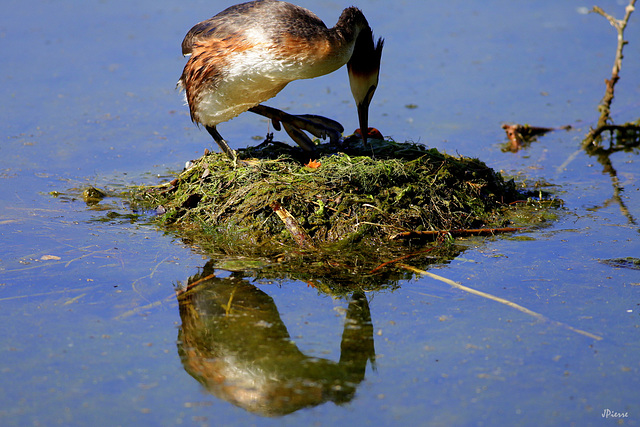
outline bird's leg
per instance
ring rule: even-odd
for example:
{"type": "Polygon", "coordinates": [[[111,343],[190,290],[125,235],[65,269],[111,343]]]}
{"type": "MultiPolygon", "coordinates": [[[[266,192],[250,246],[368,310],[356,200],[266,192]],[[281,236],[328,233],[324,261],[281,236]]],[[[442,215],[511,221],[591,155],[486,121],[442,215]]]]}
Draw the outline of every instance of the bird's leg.
{"type": "Polygon", "coordinates": [[[307,135],[302,132],[302,130],[306,131],[319,138],[330,138],[331,143],[337,143],[344,129],[342,125],[335,121],[321,116],[313,115],[292,115],[274,108],[262,105],[258,105],[249,109],[250,111],[268,118],[272,120],[276,129],[280,130],[279,124],[282,123],[288,135],[306,151],[313,151],[314,147],[313,143],[307,135]]]}
{"type": "Polygon", "coordinates": [[[235,164],[237,164],[237,155],[235,151],[229,147],[226,141],[222,137],[217,130],[215,126],[205,126],[206,129],[210,134],[221,149],[228,157],[235,164]]]}

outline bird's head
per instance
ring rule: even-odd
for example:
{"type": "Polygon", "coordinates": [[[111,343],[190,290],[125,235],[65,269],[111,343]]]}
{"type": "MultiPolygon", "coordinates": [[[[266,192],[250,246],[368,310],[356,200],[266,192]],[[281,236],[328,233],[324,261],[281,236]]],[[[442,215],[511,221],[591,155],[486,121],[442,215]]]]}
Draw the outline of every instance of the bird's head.
{"type": "Polygon", "coordinates": [[[371,101],[378,84],[381,57],[384,41],[381,37],[375,43],[371,29],[368,26],[360,31],[355,43],[353,53],[347,65],[351,90],[357,107],[360,130],[365,146],[367,142],[368,122],[368,112],[371,101]]]}

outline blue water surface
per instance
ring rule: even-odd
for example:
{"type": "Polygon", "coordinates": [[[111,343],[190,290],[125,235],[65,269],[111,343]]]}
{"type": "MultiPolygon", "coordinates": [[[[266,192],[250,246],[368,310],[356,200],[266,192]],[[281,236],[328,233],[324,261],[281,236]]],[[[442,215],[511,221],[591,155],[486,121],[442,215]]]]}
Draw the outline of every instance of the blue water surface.
{"type": "MultiPolygon", "coordinates": [[[[564,203],[556,221],[518,235],[463,241],[467,249],[451,262],[431,268],[435,274],[514,303],[545,316],[546,322],[503,304],[458,290],[437,279],[416,276],[393,291],[366,294],[371,315],[376,356],[348,401],[318,403],[282,416],[265,416],[211,393],[186,371],[179,354],[182,320],[174,289],[202,270],[208,260],[185,242],[129,217],[130,208],[116,197],[95,206],[84,204],[79,192],[89,185],[115,192],[133,183],[158,183],[215,144],[207,134],[191,123],[186,105],[174,87],[186,60],[180,55],[180,41],[191,26],[232,4],[219,1],[10,1],[4,3],[0,34],[3,58],[0,64],[2,141],[0,145],[0,311],[0,425],[516,425],[639,425],[640,416],[640,270],[603,262],[615,258],[640,257],[638,151],[618,152],[610,157],[618,179],[581,149],[581,140],[597,119],[597,108],[612,67],[617,34],[603,17],[586,13],[592,3],[546,1],[359,2],[376,34],[386,38],[379,86],[369,114],[371,124],[398,141],[411,140],[454,154],[476,157],[521,181],[545,181],[564,203]],[[517,153],[503,153],[504,123],[526,123],[538,126],[572,125],[572,130],[553,132],[517,153]]],[[[348,300],[331,298],[302,282],[262,283],[253,284],[270,297],[299,351],[313,358],[338,362],[348,300]]],[[[344,68],[329,76],[291,84],[268,104],[294,112],[321,114],[335,118],[350,132],[359,127],[344,68]]],[[[634,13],[628,26],[624,63],[613,106],[613,120],[622,123],[640,116],[640,13],[634,13]]],[[[218,128],[233,147],[241,147],[270,132],[270,124],[248,112],[218,128]]],[[[349,3],[299,1],[331,25],[349,3]]],[[[620,18],[624,13],[625,1],[601,0],[598,5],[620,18]]]]}

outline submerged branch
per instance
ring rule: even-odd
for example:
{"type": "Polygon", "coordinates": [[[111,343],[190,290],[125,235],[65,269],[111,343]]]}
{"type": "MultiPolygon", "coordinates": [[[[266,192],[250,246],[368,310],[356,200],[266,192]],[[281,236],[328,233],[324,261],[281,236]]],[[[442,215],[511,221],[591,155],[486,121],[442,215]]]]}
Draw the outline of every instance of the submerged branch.
{"type": "MultiPolygon", "coordinates": [[[[631,136],[635,136],[635,139],[638,139],[638,135],[640,135],[640,125],[633,123],[626,123],[622,125],[606,124],[601,126],[591,131],[592,138],[598,138],[602,133],[606,131],[611,132],[615,132],[614,131],[625,134],[629,134],[631,136]]],[[[626,144],[621,148],[632,147],[637,146],[637,144],[626,144]]],[[[618,138],[618,140],[626,141],[626,139],[622,138],[618,138]]]]}
{"type": "Polygon", "coordinates": [[[596,340],[602,340],[602,337],[573,327],[558,321],[554,321],[539,313],[537,313],[520,305],[499,297],[468,287],[444,277],[432,273],[424,270],[421,270],[411,266],[403,264],[399,264],[398,266],[404,269],[412,272],[430,277],[448,284],[458,289],[508,306],[528,315],[532,316],[541,321],[545,322],[549,322],[555,325],[564,327],[572,331],[596,340]]]}

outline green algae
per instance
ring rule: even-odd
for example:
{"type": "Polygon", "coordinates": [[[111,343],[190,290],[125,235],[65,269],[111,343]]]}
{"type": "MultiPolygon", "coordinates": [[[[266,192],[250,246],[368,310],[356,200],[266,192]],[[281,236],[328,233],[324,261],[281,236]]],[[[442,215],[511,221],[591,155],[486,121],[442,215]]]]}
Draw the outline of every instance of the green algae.
{"type": "Polygon", "coordinates": [[[198,225],[209,232],[216,230],[225,234],[252,234],[251,244],[259,244],[266,240],[286,238],[287,230],[271,207],[275,201],[285,208],[317,243],[358,242],[364,239],[383,241],[398,231],[444,230],[482,226],[489,222],[499,207],[522,198],[512,181],[508,181],[477,159],[450,156],[417,144],[384,142],[372,147],[373,155],[354,155],[343,152],[319,156],[320,167],[315,168],[306,166],[290,156],[282,155],[274,159],[255,157],[256,151],[239,151],[239,157],[248,163],[235,166],[219,154],[210,153],[202,157],[170,184],[153,188],[140,188],[137,197],[149,206],[161,206],[164,213],[158,220],[165,225],[182,226],[198,225]]]}
{"type": "Polygon", "coordinates": [[[425,250],[424,242],[415,240],[391,241],[391,236],[407,231],[427,231],[509,226],[513,224],[514,210],[541,212],[540,205],[518,189],[514,181],[505,179],[478,159],[450,155],[413,143],[402,143],[386,140],[373,140],[367,148],[352,138],[339,147],[328,144],[319,145],[312,162],[297,148],[269,144],[238,151],[239,164],[233,164],[222,154],[206,153],[172,181],[158,186],[136,188],[134,199],[139,206],[159,212],[156,220],[159,225],[218,261],[220,266],[233,266],[232,270],[254,270],[272,278],[295,278],[336,291],[344,283],[353,283],[355,276],[362,288],[369,289],[383,283],[390,287],[407,274],[369,273],[380,263],[413,251],[424,252],[415,256],[422,266],[457,256],[461,251],[451,239],[425,250]],[[289,213],[308,241],[308,248],[297,245],[291,230],[275,212],[275,205],[289,213]],[[324,277],[322,286],[314,280],[320,276],[324,277]]]}

